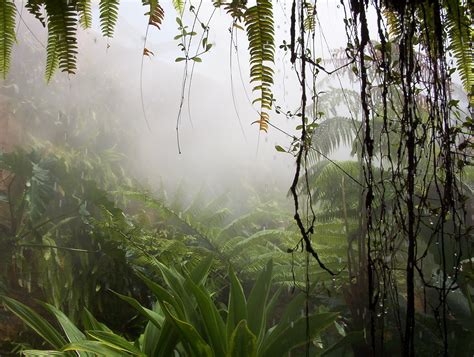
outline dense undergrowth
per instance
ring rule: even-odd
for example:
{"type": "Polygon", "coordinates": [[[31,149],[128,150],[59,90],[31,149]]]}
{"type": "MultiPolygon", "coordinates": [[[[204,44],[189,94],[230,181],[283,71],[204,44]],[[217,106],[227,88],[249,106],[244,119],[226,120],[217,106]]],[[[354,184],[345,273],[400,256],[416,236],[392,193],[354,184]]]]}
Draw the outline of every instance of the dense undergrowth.
{"type": "MultiPolygon", "coordinates": [[[[351,0],[344,18],[348,47],[332,53],[343,65],[328,72],[327,59],[317,58],[314,37],[318,20],[315,2],[293,1],[289,17],[291,38],[279,48],[296,72],[302,99],[298,109],[284,113],[289,120],[300,120],[288,145],[276,145],[276,150],[296,157],[296,171],[290,193],[245,182],[224,193],[188,182],[170,186],[143,182],[135,176],[130,136],[137,135],[129,121],[121,121],[120,106],[108,106],[101,99],[114,96],[115,82],[110,77],[103,88],[86,79],[85,88],[94,87],[62,104],[62,96],[69,82],[52,76],[57,69],[73,74],[76,70],[76,22],[90,29],[91,1],[56,2],[27,0],[26,9],[48,28],[46,76],[55,86],[48,95],[36,87],[43,70],[36,65],[36,56],[44,50],[30,43],[20,53],[25,60],[9,64],[16,26],[14,2],[3,2],[0,14],[3,50],[0,73],[13,72],[0,89],[20,130],[18,145],[0,153],[0,300],[0,354],[107,356],[293,356],[304,355],[360,356],[437,355],[470,356],[474,351],[472,227],[473,178],[472,161],[472,117],[464,110],[449,76],[457,71],[472,106],[472,62],[466,45],[473,37],[466,25],[473,11],[462,1],[421,2],[370,1],[377,18],[378,39],[370,39],[367,18],[369,2],[351,0]],[[333,152],[344,147],[352,152],[348,161],[331,160],[333,152]],[[42,18],[41,4],[45,5],[48,18],[42,18]],[[346,76],[347,88],[342,87],[341,75],[346,76]],[[331,74],[336,71],[339,88],[331,74]],[[319,81],[322,71],[330,75],[319,81]],[[447,64],[451,55],[457,64],[447,64]]],[[[215,8],[222,8],[232,17],[231,42],[236,28],[245,29],[249,41],[250,75],[259,110],[257,123],[264,132],[270,128],[269,113],[273,107],[278,115],[284,111],[272,93],[275,46],[272,1],[260,0],[249,8],[246,1],[214,2],[215,8]]],[[[183,55],[176,62],[197,63],[213,46],[208,43],[209,27],[199,19],[196,7],[189,10],[203,30],[196,55],[191,55],[191,39],[198,34],[183,23],[184,1],[174,1],[179,33],[176,37],[183,55]]],[[[117,17],[118,1],[101,1],[99,11],[104,36],[111,38],[117,17]]],[[[164,13],[157,1],[143,1],[149,26],[161,27],[164,13]]],[[[143,56],[151,56],[145,40],[143,56]]],[[[179,147],[179,115],[177,125],[179,147]]]]}

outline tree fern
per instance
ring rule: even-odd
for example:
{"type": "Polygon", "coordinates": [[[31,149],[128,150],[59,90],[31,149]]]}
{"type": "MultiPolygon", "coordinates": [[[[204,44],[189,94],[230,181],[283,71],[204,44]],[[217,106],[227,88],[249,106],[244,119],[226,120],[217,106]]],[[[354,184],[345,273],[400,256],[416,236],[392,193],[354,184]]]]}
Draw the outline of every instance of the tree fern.
{"type": "Polygon", "coordinates": [[[51,0],[46,2],[46,8],[48,15],[47,24],[48,22],[48,38],[46,72],[46,78],[50,79],[56,68],[59,67],[62,71],[70,74],[74,74],[76,70],[77,42],[77,19],[75,6],[71,3],[63,1],[57,1],[51,0]]]}
{"type": "Polygon", "coordinates": [[[99,4],[100,19],[101,27],[102,32],[104,36],[109,38],[113,37],[113,33],[118,17],[119,0],[101,0],[99,4]]]}
{"type": "Polygon", "coordinates": [[[314,162],[320,160],[322,155],[327,156],[332,154],[332,153],[343,145],[351,145],[357,133],[357,121],[355,124],[350,118],[342,117],[333,117],[322,122],[314,129],[312,137],[312,146],[315,150],[311,150],[309,154],[310,160],[314,162]]]}
{"type": "Polygon", "coordinates": [[[246,11],[245,16],[247,35],[249,43],[250,61],[250,79],[252,83],[256,81],[257,85],[253,89],[254,92],[260,92],[260,96],[254,102],[260,102],[261,108],[261,115],[258,121],[261,130],[267,131],[269,117],[265,110],[270,110],[272,105],[272,96],[271,87],[273,83],[273,70],[268,64],[274,61],[274,53],[275,49],[274,40],[274,32],[272,4],[270,0],[257,0],[257,4],[246,11]]]}
{"type": "Polygon", "coordinates": [[[77,9],[79,16],[79,22],[82,27],[82,28],[86,29],[91,28],[92,24],[92,13],[91,0],[79,0],[77,3],[77,9]]]}
{"type": "Polygon", "coordinates": [[[0,68],[0,72],[3,76],[4,79],[10,67],[12,49],[15,41],[15,16],[16,12],[14,3],[10,0],[0,0],[0,68]]]}

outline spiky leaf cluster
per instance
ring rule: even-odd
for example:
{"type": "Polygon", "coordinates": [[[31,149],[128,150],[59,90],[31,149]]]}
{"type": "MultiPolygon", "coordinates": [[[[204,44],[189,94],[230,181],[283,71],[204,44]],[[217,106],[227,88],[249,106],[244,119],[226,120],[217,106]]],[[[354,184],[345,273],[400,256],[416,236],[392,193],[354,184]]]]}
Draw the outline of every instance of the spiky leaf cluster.
{"type": "Polygon", "coordinates": [[[267,0],[257,0],[256,5],[247,9],[245,16],[246,30],[249,43],[250,63],[250,75],[251,83],[256,83],[253,89],[254,92],[260,92],[260,96],[252,102],[260,102],[261,108],[261,117],[258,122],[260,126],[260,130],[266,131],[268,127],[268,115],[264,110],[270,110],[272,105],[272,94],[271,87],[273,83],[273,70],[269,64],[274,62],[275,43],[274,45],[274,23],[272,5],[271,1],[267,0]]]}

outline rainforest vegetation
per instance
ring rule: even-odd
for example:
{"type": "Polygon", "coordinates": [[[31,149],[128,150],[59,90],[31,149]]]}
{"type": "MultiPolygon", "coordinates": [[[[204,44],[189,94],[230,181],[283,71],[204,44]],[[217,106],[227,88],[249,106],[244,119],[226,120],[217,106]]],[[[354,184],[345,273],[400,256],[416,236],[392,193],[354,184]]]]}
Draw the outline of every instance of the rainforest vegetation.
{"type": "Polygon", "coordinates": [[[474,104],[473,2],[462,0],[330,0],[326,2],[303,0],[129,0],[0,0],[0,219],[0,355],[49,356],[474,356],[474,244],[472,226],[474,218],[473,122],[474,104]]]}

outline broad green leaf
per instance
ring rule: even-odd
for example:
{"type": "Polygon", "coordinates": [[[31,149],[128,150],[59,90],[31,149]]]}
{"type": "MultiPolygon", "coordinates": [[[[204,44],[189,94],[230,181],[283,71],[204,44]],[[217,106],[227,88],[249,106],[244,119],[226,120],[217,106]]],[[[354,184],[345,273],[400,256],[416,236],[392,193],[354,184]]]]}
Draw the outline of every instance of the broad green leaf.
{"type": "Polygon", "coordinates": [[[213,256],[209,256],[201,261],[193,270],[190,274],[190,276],[192,280],[196,285],[200,285],[204,284],[210,269],[212,265],[213,260],[213,256]]]}
{"type": "Polygon", "coordinates": [[[87,334],[94,339],[109,347],[113,349],[120,350],[132,354],[136,356],[144,356],[144,354],[136,347],[131,343],[124,338],[116,334],[110,332],[100,331],[87,331],[87,334]]]}
{"type": "MultiPolygon", "coordinates": [[[[274,326],[269,335],[265,337],[265,340],[263,341],[263,345],[267,345],[273,343],[277,338],[282,331],[294,321],[301,316],[302,316],[301,312],[304,305],[305,295],[303,294],[299,294],[291,300],[287,305],[279,321],[276,326],[274,326]]],[[[259,349],[265,347],[259,345],[259,349]]]]}
{"type": "Polygon", "coordinates": [[[273,266],[272,260],[271,259],[260,273],[250,293],[247,305],[248,311],[248,327],[257,337],[263,335],[265,332],[265,310],[271,285],[273,266]]]}
{"type": "Polygon", "coordinates": [[[239,357],[243,356],[248,357],[253,357],[257,355],[256,340],[256,336],[248,329],[246,320],[240,321],[230,337],[229,348],[227,355],[229,357],[239,357]]]}
{"type": "Polygon", "coordinates": [[[68,344],[68,345],[64,346],[63,351],[77,351],[88,352],[93,353],[99,356],[116,357],[124,357],[123,352],[120,352],[109,347],[98,341],[83,340],[83,341],[68,344]]]}
{"type": "Polygon", "coordinates": [[[188,278],[188,284],[197,302],[200,313],[200,318],[202,319],[204,327],[214,351],[217,356],[222,356],[225,354],[226,346],[226,336],[225,325],[217,309],[208,292],[204,290],[204,288],[195,284],[188,278]]]}
{"type": "MultiPolygon", "coordinates": [[[[307,334],[311,340],[313,339],[330,326],[335,321],[339,314],[337,313],[321,313],[309,316],[309,334],[306,333],[306,317],[301,317],[288,325],[274,338],[272,343],[264,345],[262,352],[262,357],[273,357],[279,355],[285,355],[294,348],[302,345],[306,343],[307,334]]],[[[270,335],[274,332],[272,331],[270,335]]]]}
{"type": "Polygon", "coordinates": [[[179,298],[176,298],[167,291],[162,287],[152,281],[142,274],[137,272],[137,274],[140,278],[148,287],[154,294],[160,303],[164,303],[165,302],[170,304],[173,306],[179,317],[183,316],[184,312],[183,313],[182,303],[179,298]]]}
{"type": "Polygon", "coordinates": [[[199,357],[203,356],[214,356],[214,355],[210,347],[194,327],[190,324],[177,318],[177,317],[172,314],[170,310],[171,306],[170,304],[164,303],[163,310],[166,316],[174,325],[178,331],[181,336],[181,340],[186,347],[190,355],[199,357]]]}
{"type": "MultiPolygon", "coordinates": [[[[70,320],[63,312],[59,310],[55,307],[51,305],[46,303],[42,303],[41,305],[52,314],[55,316],[62,328],[69,342],[78,342],[86,339],[86,337],[70,320]]],[[[78,354],[81,356],[92,356],[88,353],[84,352],[78,354]]]]}
{"type": "Polygon", "coordinates": [[[154,311],[144,307],[135,299],[118,293],[113,291],[111,291],[121,299],[125,301],[129,304],[156,326],[157,328],[161,329],[164,319],[155,312],[154,311]]]}
{"type": "Polygon", "coordinates": [[[359,343],[363,341],[364,337],[362,332],[361,331],[357,331],[355,332],[351,332],[349,333],[334,344],[326,349],[321,353],[321,357],[325,356],[340,349],[340,348],[349,346],[355,343],[359,343]]]}
{"type": "Polygon", "coordinates": [[[59,351],[51,350],[24,350],[20,352],[23,356],[30,357],[36,357],[55,356],[67,356],[67,353],[59,351]]]}
{"type": "Polygon", "coordinates": [[[168,356],[173,355],[175,347],[179,342],[179,334],[177,329],[173,323],[169,320],[165,320],[165,322],[161,331],[159,340],[157,344],[157,351],[156,356],[168,356]]]}
{"type": "Polygon", "coordinates": [[[240,321],[247,319],[247,305],[244,293],[241,285],[239,281],[232,268],[233,267],[229,267],[230,289],[228,308],[227,325],[227,336],[230,336],[232,332],[240,321]]]}
{"type": "Polygon", "coordinates": [[[67,343],[63,336],[46,320],[27,306],[15,300],[2,295],[0,300],[3,300],[4,305],[52,346],[57,349],[60,349],[67,343]]]}
{"type": "Polygon", "coordinates": [[[59,310],[55,307],[51,305],[46,303],[40,304],[52,314],[54,315],[63,329],[69,342],[76,342],[86,339],[85,335],[75,326],[63,312],[59,310]]]}
{"type": "Polygon", "coordinates": [[[161,331],[152,323],[150,321],[146,326],[144,331],[140,338],[141,344],[141,350],[148,356],[153,356],[157,355],[156,351],[157,351],[161,331]]]}
{"type": "Polygon", "coordinates": [[[112,332],[106,325],[96,320],[95,318],[87,308],[84,308],[83,314],[82,315],[82,319],[84,327],[87,330],[98,330],[112,332]]]}
{"type": "Polygon", "coordinates": [[[277,306],[279,299],[280,296],[283,289],[283,288],[284,287],[280,286],[277,291],[273,294],[271,298],[267,304],[265,308],[265,317],[267,320],[267,321],[273,316],[275,307],[277,306]]]}

